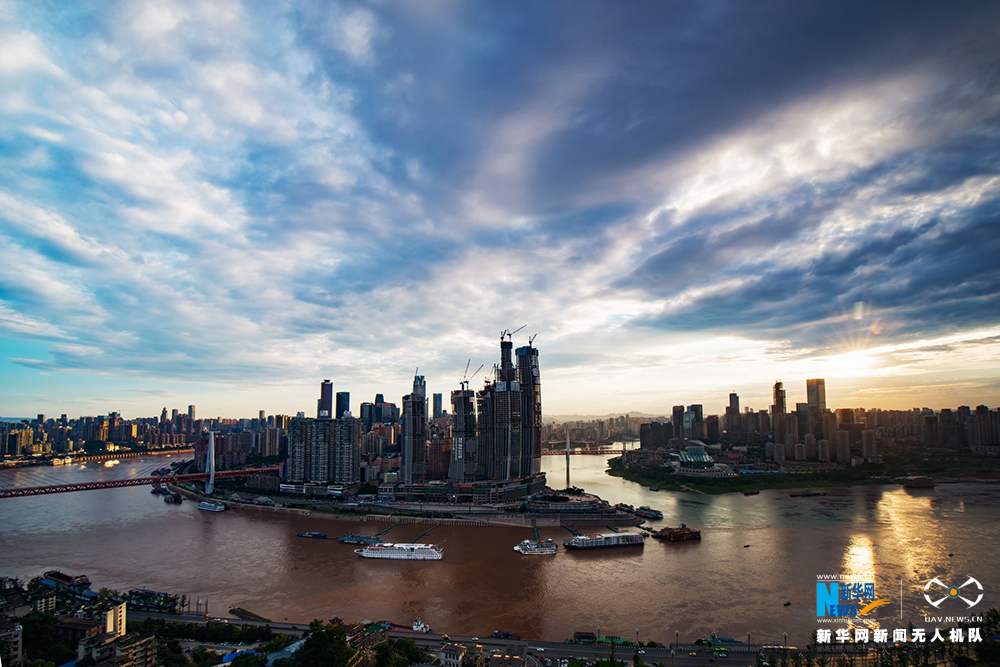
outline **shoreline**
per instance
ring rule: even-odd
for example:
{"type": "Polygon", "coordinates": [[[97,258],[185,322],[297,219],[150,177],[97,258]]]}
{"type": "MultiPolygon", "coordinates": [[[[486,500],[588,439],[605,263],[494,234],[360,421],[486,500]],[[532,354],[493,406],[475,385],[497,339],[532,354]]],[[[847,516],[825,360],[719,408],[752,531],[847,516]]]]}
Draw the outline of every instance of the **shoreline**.
{"type": "Polygon", "coordinates": [[[528,514],[490,515],[439,517],[418,514],[380,513],[332,509],[285,507],[236,501],[217,496],[207,496],[177,485],[167,484],[167,489],[198,502],[206,500],[225,503],[229,509],[242,510],[267,511],[330,520],[369,522],[387,522],[403,521],[414,524],[436,524],[457,526],[530,528],[533,523],[542,527],[560,527],[568,525],[604,525],[637,526],[636,518],[631,516],[615,516],[583,514],[577,515],[528,514]]]}
{"type": "MultiPolygon", "coordinates": [[[[627,469],[610,467],[604,472],[608,475],[647,487],[656,486],[662,491],[696,493],[704,495],[721,495],[756,490],[807,490],[811,488],[845,488],[859,486],[905,486],[893,478],[877,479],[870,478],[847,480],[823,479],[812,478],[816,473],[797,474],[789,473],[770,475],[741,476],[722,479],[709,484],[700,483],[696,477],[686,477],[667,480],[632,472],[627,469]]],[[[935,485],[964,483],[983,484],[1000,484],[999,478],[948,477],[935,477],[931,475],[923,475],[931,478],[935,485]]],[[[914,487],[910,490],[924,490],[919,487],[914,487]]]]}

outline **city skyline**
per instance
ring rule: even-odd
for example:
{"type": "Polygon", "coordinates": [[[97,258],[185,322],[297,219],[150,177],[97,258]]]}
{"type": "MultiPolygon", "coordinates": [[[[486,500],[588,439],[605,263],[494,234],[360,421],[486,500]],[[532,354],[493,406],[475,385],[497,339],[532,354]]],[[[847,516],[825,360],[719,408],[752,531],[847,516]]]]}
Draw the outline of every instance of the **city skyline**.
{"type": "Polygon", "coordinates": [[[556,3],[521,8],[429,2],[416,6],[292,3],[280,6],[137,1],[52,7],[1,1],[0,112],[0,254],[0,414],[17,418],[49,413],[156,415],[165,406],[197,405],[203,415],[313,412],[317,379],[328,378],[357,405],[380,392],[399,405],[418,366],[429,396],[457,389],[467,362],[490,364],[499,332],[526,325],[515,346],[538,334],[546,414],[668,413],[672,405],[697,403],[720,415],[732,390],[746,407],[767,408],[775,379],[784,381],[790,405],[805,401],[805,379],[825,377],[827,405],[900,409],[1000,403],[1000,238],[997,232],[1000,98],[991,83],[998,64],[991,31],[1000,8],[980,4],[871,6],[864,3],[679,6],[556,3]]]}

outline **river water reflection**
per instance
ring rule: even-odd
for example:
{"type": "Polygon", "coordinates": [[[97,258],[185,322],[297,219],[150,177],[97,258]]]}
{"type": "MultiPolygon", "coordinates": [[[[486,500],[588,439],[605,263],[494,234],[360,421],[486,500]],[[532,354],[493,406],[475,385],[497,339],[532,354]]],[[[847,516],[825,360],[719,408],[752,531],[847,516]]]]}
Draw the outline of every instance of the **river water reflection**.
{"type": "MultiPolygon", "coordinates": [[[[194,503],[167,505],[146,486],[0,500],[0,573],[25,579],[49,569],[88,574],[96,587],[146,587],[208,600],[214,616],[238,605],[274,620],[308,621],[313,618],[388,619],[406,623],[419,616],[438,631],[481,636],[499,628],[555,641],[600,626],[602,634],[672,641],[676,629],[687,642],[710,633],[779,641],[783,632],[801,645],[816,628],[815,585],[817,574],[850,574],[875,580],[879,596],[893,601],[878,611],[881,627],[904,627],[935,611],[922,599],[923,584],[936,575],[947,581],[976,577],[986,590],[977,612],[999,605],[1000,489],[989,485],[942,485],[930,490],[909,491],[896,486],[864,486],[830,490],[825,497],[790,498],[787,491],[764,491],[756,496],[655,492],[605,474],[604,456],[576,456],[572,463],[572,482],[611,501],[661,508],[666,518],[650,525],[685,523],[703,529],[699,543],[665,544],[650,539],[644,548],[560,553],[554,557],[523,557],[511,548],[531,531],[517,528],[438,527],[425,540],[444,545],[445,558],[438,562],[377,561],[356,557],[354,547],[333,541],[296,538],[297,531],[374,532],[388,525],[250,511],[199,512],[194,503]],[[904,586],[900,621],[900,580],[904,586]]],[[[0,472],[0,487],[144,475],[170,460],[151,456],[106,468],[101,462],[0,472]]],[[[565,479],[564,458],[544,457],[543,467],[554,482],[565,479]]],[[[395,528],[387,537],[407,542],[428,527],[415,525],[395,528]]],[[[560,528],[544,528],[541,535],[561,541],[570,535],[560,528]]]]}

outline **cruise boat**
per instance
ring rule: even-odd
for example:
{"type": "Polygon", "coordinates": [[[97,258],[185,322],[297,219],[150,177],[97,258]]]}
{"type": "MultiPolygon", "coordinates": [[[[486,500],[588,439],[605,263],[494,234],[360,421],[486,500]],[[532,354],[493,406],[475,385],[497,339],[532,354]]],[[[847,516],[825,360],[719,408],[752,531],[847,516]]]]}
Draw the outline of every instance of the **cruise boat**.
{"type": "Polygon", "coordinates": [[[224,504],[220,502],[208,501],[203,501],[198,505],[198,509],[208,511],[215,512],[219,512],[224,511],[228,508],[224,504]]]}
{"type": "Polygon", "coordinates": [[[631,505],[624,503],[619,503],[614,506],[617,510],[630,513],[634,513],[634,509],[631,505]]]}
{"type": "Polygon", "coordinates": [[[362,549],[355,550],[356,554],[366,558],[417,560],[441,560],[443,555],[443,548],[437,545],[418,543],[383,543],[366,546],[362,549]]]}
{"type": "Polygon", "coordinates": [[[512,549],[524,555],[556,555],[558,546],[555,541],[550,538],[543,541],[528,540],[528,539],[523,540],[512,549]]]}
{"type": "Polygon", "coordinates": [[[641,506],[633,512],[638,516],[643,518],[659,520],[663,518],[662,512],[646,506],[641,506]]]}
{"type": "Polygon", "coordinates": [[[629,532],[619,532],[617,533],[609,533],[589,535],[577,535],[571,540],[564,541],[564,546],[569,549],[587,549],[626,546],[644,546],[644,538],[641,534],[629,532]]]}

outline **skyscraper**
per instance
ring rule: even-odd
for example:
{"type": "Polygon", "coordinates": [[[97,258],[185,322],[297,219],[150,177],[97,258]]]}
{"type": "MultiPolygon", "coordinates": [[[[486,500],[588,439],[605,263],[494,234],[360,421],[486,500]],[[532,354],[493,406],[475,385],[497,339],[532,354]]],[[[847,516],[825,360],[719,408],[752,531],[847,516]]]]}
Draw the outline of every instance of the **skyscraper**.
{"type": "Polygon", "coordinates": [[[350,411],[350,392],[336,392],[336,405],[334,413],[334,417],[337,419],[341,419],[344,415],[350,411]]]}
{"type": "Polygon", "coordinates": [[[541,438],[542,414],[540,388],[540,371],[538,363],[538,351],[530,342],[516,350],[517,362],[517,379],[520,386],[521,400],[521,431],[520,468],[519,477],[524,477],[539,473],[541,466],[541,438]]]}
{"type": "Polygon", "coordinates": [[[685,438],[684,427],[684,421],[685,409],[683,405],[679,406],[673,406],[672,411],[673,435],[674,438],[685,438]]]}
{"type": "Polygon", "coordinates": [[[807,393],[808,417],[807,431],[814,434],[818,438],[822,438],[827,437],[823,430],[823,415],[826,410],[825,379],[807,379],[806,384],[807,393]]]}
{"type": "Polygon", "coordinates": [[[334,394],[332,381],[328,379],[324,379],[321,384],[321,395],[318,401],[317,413],[317,417],[323,419],[329,419],[333,417],[333,406],[334,394]]]}
{"type": "Polygon", "coordinates": [[[433,418],[435,419],[441,416],[443,412],[443,398],[442,393],[433,393],[433,418]]]}
{"type": "Polygon", "coordinates": [[[807,399],[807,403],[810,408],[817,408],[821,414],[826,408],[825,379],[806,379],[807,399]]]}
{"type": "Polygon", "coordinates": [[[773,402],[771,408],[771,421],[776,443],[783,443],[783,437],[786,432],[786,396],[782,381],[776,381],[773,387],[773,402]]]}
{"type": "Polygon", "coordinates": [[[467,384],[463,383],[462,388],[451,392],[451,404],[453,424],[452,433],[449,472],[449,479],[457,483],[470,482],[475,480],[476,474],[476,461],[478,446],[478,441],[476,434],[475,392],[467,388],[467,384]]]}
{"type": "Polygon", "coordinates": [[[729,398],[729,406],[726,410],[726,431],[733,432],[740,430],[740,416],[739,399],[738,395],[735,391],[730,393],[729,398]]]}
{"type": "Polygon", "coordinates": [[[413,383],[413,389],[411,393],[403,397],[403,409],[402,422],[403,442],[401,476],[403,484],[413,484],[426,482],[427,440],[427,412],[426,385],[424,376],[415,375],[413,383]]]}
{"type": "Polygon", "coordinates": [[[501,361],[494,369],[494,380],[486,383],[482,390],[476,393],[478,450],[477,459],[477,473],[480,478],[495,480],[509,480],[523,478],[538,473],[541,466],[541,401],[538,350],[529,345],[517,349],[517,366],[512,359],[513,345],[508,336],[501,339],[501,361]]]}

